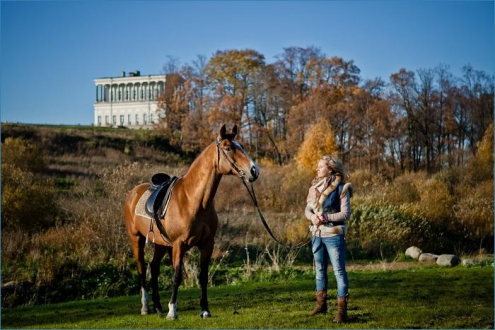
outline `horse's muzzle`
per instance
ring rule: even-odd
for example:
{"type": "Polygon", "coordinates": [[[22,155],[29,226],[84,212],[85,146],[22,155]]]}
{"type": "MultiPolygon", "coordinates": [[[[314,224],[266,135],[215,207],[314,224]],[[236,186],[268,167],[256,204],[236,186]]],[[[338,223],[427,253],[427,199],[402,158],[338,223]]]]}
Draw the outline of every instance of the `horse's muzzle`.
{"type": "Polygon", "coordinates": [[[258,166],[257,168],[257,165],[253,165],[250,170],[250,173],[251,177],[249,178],[249,182],[252,182],[256,181],[259,176],[259,172],[260,173],[258,166]]]}

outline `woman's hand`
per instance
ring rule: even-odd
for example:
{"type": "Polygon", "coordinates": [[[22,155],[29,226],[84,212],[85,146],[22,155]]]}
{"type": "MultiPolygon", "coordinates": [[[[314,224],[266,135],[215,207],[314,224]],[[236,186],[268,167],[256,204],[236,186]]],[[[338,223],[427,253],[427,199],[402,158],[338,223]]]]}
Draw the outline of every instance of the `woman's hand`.
{"type": "Polygon", "coordinates": [[[323,223],[322,219],[323,220],[322,216],[319,216],[315,214],[314,213],[311,217],[311,221],[315,226],[319,226],[323,223]]]}

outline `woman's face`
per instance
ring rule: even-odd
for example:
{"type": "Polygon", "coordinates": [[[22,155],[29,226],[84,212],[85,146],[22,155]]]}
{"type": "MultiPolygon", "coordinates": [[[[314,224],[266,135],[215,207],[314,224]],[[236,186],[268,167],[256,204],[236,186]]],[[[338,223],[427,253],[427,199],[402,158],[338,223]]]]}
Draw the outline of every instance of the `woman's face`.
{"type": "Polygon", "coordinates": [[[325,160],[320,160],[318,163],[316,171],[317,173],[317,177],[320,178],[327,177],[329,176],[331,172],[326,164],[325,160]]]}

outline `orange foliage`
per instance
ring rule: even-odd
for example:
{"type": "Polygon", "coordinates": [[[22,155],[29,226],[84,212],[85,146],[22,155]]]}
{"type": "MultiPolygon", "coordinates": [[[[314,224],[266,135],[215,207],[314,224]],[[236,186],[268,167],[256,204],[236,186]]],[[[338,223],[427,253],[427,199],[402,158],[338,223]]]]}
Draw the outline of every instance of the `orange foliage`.
{"type": "Polygon", "coordinates": [[[296,156],[296,161],[299,168],[311,170],[315,168],[317,162],[322,156],[327,155],[334,154],[337,150],[332,127],[330,125],[327,120],[322,120],[312,127],[308,133],[296,156]]]}

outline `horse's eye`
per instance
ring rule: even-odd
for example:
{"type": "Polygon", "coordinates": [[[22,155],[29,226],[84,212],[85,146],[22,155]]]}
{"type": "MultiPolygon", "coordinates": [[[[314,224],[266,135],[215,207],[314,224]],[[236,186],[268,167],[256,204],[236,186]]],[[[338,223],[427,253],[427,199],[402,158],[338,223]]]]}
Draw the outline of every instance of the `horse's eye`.
{"type": "Polygon", "coordinates": [[[226,151],[230,151],[233,149],[229,146],[228,146],[226,147],[225,148],[226,151]]]}

